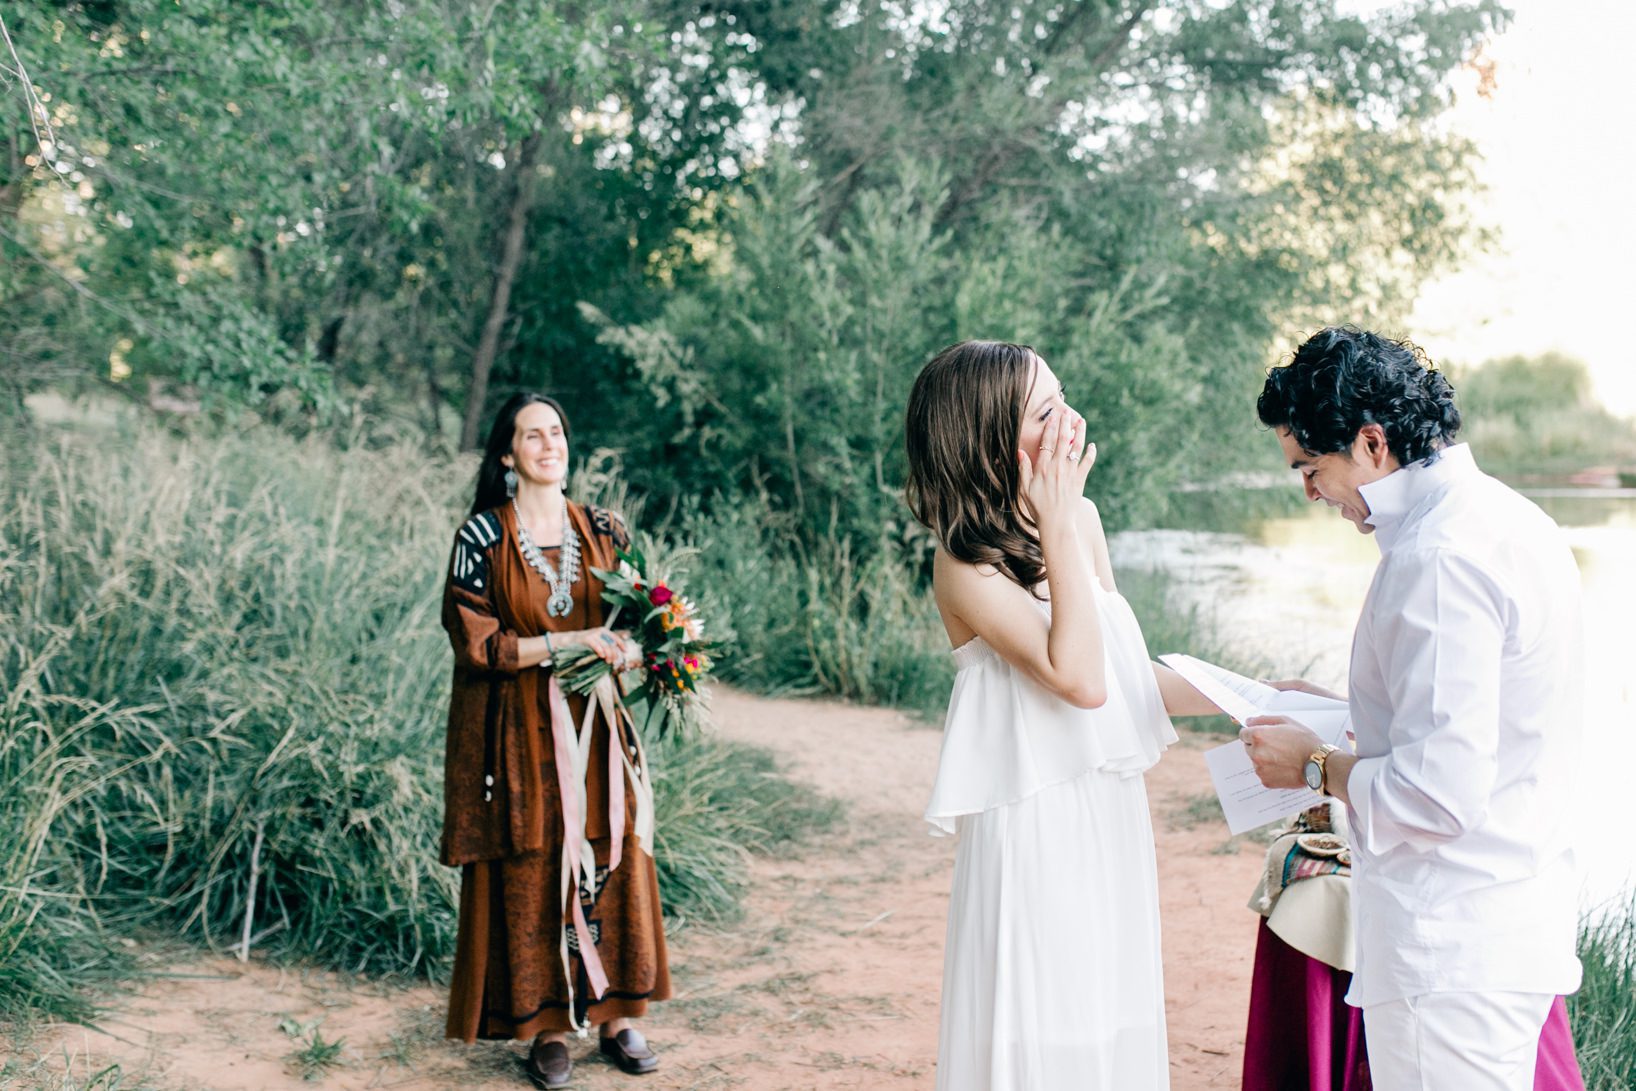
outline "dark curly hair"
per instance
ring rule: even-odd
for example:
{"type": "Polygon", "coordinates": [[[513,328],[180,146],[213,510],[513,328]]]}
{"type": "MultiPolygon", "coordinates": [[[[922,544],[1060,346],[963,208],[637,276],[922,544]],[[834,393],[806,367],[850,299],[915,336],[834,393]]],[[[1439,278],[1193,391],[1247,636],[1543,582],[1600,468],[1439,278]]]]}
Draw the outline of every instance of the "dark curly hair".
{"type": "Polygon", "coordinates": [[[1462,423],[1451,386],[1417,345],[1349,327],[1330,327],[1311,336],[1296,351],[1289,365],[1270,369],[1256,408],[1261,422],[1268,427],[1286,427],[1303,450],[1316,455],[1349,450],[1362,426],[1373,422],[1383,428],[1389,449],[1400,465],[1432,461],[1440,449],[1452,442],[1462,423]]]}
{"type": "Polygon", "coordinates": [[[1034,379],[1034,350],[1025,345],[992,341],[966,341],[946,348],[924,366],[912,387],[906,417],[906,442],[909,470],[905,496],[913,515],[933,532],[943,549],[953,557],[969,564],[992,564],[1021,586],[1034,591],[1044,576],[1043,556],[1035,527],[1018,509],[1019,471],[1017,456],[1022,414],[1034,379]]]}

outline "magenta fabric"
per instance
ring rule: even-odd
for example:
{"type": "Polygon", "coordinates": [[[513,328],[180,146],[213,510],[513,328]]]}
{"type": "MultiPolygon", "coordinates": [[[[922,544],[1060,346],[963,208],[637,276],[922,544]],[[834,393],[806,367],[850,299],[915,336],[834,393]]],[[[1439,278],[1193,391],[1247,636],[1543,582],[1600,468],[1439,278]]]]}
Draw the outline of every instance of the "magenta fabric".
{"type": "Polygon", "coordinates": [[[1242,1084],[1245,1091],[1367,1091],[1371,1090],[1360,1011],[1344,1003],[1351,975],[1298,952],[1272,932],[1264,919],[1259,919],[1250,1001],[1242,1084]]]}
{"type": "Polygon", "coordinates": [[[1557,997],[1542,1031],[1535,1078],[1535,1091],[1583,1091],[1585,1087],[1575,1051],[1565,998],[1557,997]]]}
{"type": "MultiPolygon", "coordinates": [[[[1242,1082],[1244,1091],[1371,1091],[1361,1010],[1344,1003],[1352,976],[1298,952],[1273,933],[1263,918],[1259,923],[1253,973],[1242,1082]]],[[[1557,997],[1541,1033],[1534,1091],[1585,1091],[1574,1048],[1565,999],[1557,997]]]]}

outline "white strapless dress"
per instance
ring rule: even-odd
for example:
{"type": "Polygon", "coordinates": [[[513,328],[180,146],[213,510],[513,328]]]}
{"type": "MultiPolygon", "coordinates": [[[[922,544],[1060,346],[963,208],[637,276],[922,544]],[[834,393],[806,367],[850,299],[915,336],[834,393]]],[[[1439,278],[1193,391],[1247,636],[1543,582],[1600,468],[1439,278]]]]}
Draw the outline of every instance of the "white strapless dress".
{"type": "Polygon", "coordinates": [[[1151,1091],[1169,1086],[1154,842],[1142,775],[1177,738],[1163,708],[1139,625],[1123,597],[1097,587],[1096,600],[1105,648],[1109,700],[1094,711],[1076,708],[1040,687],[977,638],[953,651],[958,670],[948,710],[936,782],[925,817],[940,832],[959,836],[946,936],[936,1088],[940,1091],[1151,1091]]]}

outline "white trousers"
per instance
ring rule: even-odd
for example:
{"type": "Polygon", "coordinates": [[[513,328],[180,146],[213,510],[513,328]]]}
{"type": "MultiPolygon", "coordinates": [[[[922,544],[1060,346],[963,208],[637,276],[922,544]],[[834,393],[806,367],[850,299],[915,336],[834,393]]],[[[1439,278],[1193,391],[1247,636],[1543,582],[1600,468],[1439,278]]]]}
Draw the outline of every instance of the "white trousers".
{"type": "Polygon", "coordinates": [[[1363,1018],[1371,1076],[1375,1091],[1532,1091],[1541,1032],[1555,997],[1549,994],[1506,992],[1436,992],[1364,1008],[1363,1018]]]}

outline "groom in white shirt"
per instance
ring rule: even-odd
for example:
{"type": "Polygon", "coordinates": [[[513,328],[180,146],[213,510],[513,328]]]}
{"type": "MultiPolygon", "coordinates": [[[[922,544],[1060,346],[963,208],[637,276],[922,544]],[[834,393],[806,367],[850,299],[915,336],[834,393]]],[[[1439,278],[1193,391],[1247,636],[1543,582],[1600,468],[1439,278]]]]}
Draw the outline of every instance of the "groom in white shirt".
{"type": "Polygon", "coordinates": [[[1253,718],[1240,734],[1268,787],[1312,786],[1348,804],[1352,836],[1356,969],[1347,1001],[1362,1008],[1373,1084],[1378,1090],[1531,1091],[1540,1032],[1555,996],[1578,989],[1577,892],[1569,819],[1582,730],[1581,596],[1577,567],[1561,532],[1535,505],[1478,469],[1467,446],[1452,443],[1461,421],[1449,385],[1414,346],[1350,328],[1331,328],[1302,343],[1290,365],[1271,369],[1257,407],[1313,501],[1322,499],[1379,544],[1382,556],[1354,634],[1349,695],[1357,755],[1328,748],[1306,727],[1282,717],[1253,718]]]}

